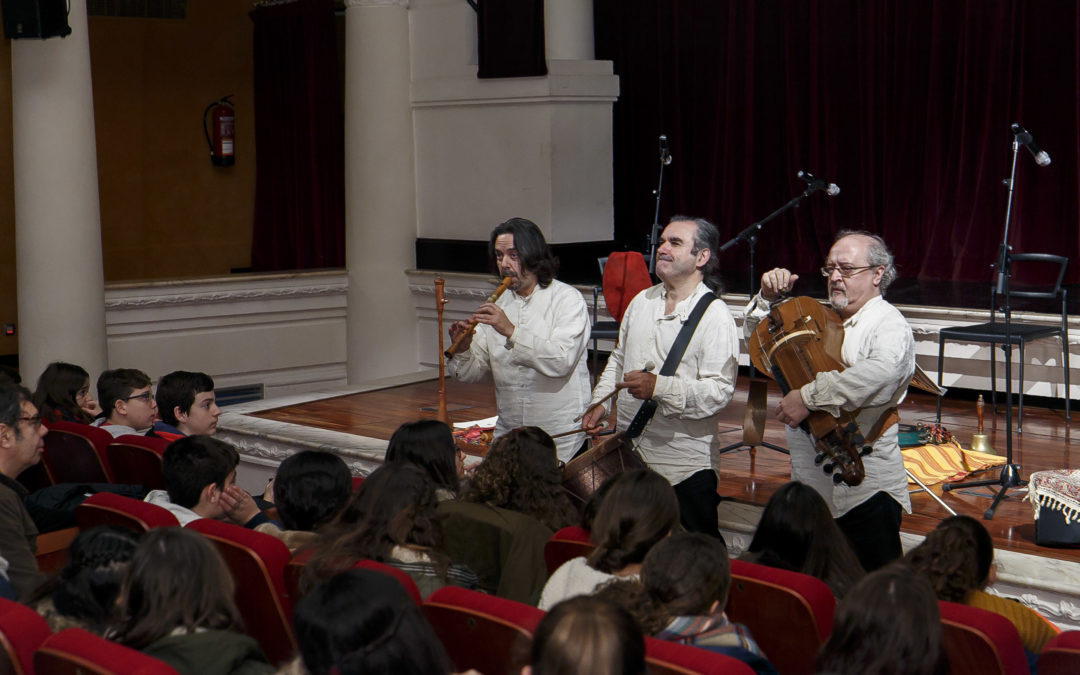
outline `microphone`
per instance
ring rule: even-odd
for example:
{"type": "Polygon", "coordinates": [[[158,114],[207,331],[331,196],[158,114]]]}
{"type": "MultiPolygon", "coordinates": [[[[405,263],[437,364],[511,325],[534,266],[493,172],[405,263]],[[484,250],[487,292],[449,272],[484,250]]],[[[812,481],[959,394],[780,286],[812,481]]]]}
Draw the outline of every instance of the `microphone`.
{"type": "Polygon", "coordinates": [[[667,137],[664,133],[659,136],[659,142],[660,158],[663,165],[670,165],[673,159],[670,151],[667,137]]]}
{"type": "Polygon", "coordinates": [[[825,180],[816,178],[809,172],[800,170],[797,174],[798,177],[808,183],[812,190],[824,190],[828,196],[834,196],[840,193],[840,187],[834,183],[827,183],[825,180]]]}
{"type": "Polygon", "coordinates": [[[1033,156],[1037,165],[1042,166],[1046,166],[1051,163],[1051,159],[1048,153],[1040,149],[1038,145],[1034,142],[1031,134],[1025,129],[1017,123],[1013,123],[1010,128],[1015,137],[1016,141],[1025,146],[1033,156]]]}

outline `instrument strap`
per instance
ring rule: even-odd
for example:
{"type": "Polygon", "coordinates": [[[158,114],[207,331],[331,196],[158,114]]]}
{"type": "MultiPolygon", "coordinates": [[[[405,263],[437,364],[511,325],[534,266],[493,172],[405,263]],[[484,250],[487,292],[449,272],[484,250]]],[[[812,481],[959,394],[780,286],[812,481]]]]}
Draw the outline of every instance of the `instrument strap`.
{"type": "MultiPolygon", "coordinates": [[[[710,291],[700,298],[680,330],[661,368],[659,375],[670,376],[674,374],[678,367],[694,333],[701,319],[711,302],[718,298],[710,291]]],[[[643,402],[625,432],[626,437],[632,439],[640,436],[655,413],[658,406],[657,402],[650,398],[643,402]]]]}
{"type": "Polygon", "coordinates": [[[893,406],[883,411],[865,438],[865,442],[872,444],[880,437],[884,430],[899,422],[900,419],[897,407],[893,406]]]}

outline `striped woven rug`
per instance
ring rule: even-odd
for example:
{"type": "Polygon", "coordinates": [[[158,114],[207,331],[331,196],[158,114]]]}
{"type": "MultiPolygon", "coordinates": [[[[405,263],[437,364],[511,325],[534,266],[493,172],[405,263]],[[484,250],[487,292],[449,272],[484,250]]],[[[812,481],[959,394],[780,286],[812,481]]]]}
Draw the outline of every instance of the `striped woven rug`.
{"type": "MultiPolygon", "coordinates": [[[[927,485],[959,480],[973,472],[1005,464],[1005,457],[963,449],[955,439],[943,444],[930,444],[901,450],[905,467],[927,485]]],[[[909,484],[915,483],[909,477],[909,484]]]]}

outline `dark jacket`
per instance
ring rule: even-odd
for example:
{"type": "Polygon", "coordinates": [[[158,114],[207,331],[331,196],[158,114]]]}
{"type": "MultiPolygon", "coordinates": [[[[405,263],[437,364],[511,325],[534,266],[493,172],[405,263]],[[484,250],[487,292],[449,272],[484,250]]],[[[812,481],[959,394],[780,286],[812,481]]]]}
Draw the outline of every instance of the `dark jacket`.
{"type": "Polygon", "coordinates": [[[140,651],[167,663],[181,675],[260,675],[274,672],[255,639],[241,633],[219,630],[207,630],[202,632],[169,636],[159,639],[140,651]]]}
{"type": "Polygon", "coordinates": [[[9,562],[8,577],[18,596],[25,596],[41,582],[42,576],[39,572],[35,552],[35,546],[38,530],[26,509],[24,502],[28,492],[20,483],[0,473],[0,555],[9,562]]]}
{"type": "Polygon", "coordinates": [[[553,532],[534,518],[511,510],[459,500],[447,500],[439,503],[438,512],[445,517],[443,524],[445,547],[452,561],[472,569],[479,577],[483,588],[501,597],[535,606],[548,577],[544,559],[544,547],[553,532]]]}

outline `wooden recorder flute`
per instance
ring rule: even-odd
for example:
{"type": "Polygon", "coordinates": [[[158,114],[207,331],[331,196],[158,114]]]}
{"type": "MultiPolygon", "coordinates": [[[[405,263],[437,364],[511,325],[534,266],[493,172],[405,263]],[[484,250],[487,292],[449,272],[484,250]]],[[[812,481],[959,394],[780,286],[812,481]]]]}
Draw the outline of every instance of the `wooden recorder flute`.
{"type": "MultiPolygon", "coordinates": [[[[475,332],[477,321],[470,319],[468,323],[468,328],[458,336],[444,353],[445,357],[449,358],[453,356],[462,341],[475,332]]],[[[494,303],[505,291],[509,287],[513,280],[513,276],[504,276],[498,286],[486,300],[485,303],[494,303]]]]}

